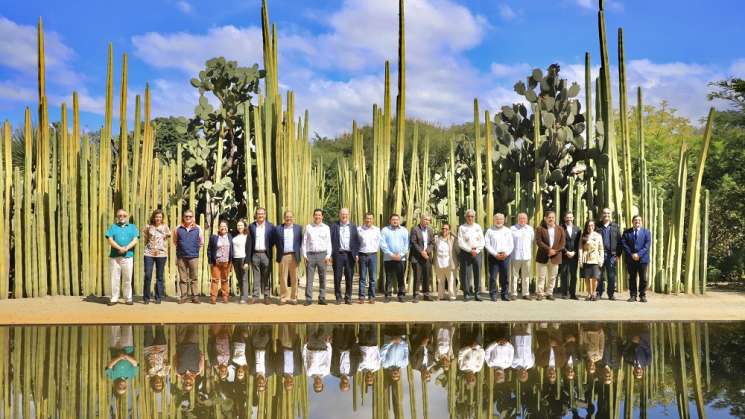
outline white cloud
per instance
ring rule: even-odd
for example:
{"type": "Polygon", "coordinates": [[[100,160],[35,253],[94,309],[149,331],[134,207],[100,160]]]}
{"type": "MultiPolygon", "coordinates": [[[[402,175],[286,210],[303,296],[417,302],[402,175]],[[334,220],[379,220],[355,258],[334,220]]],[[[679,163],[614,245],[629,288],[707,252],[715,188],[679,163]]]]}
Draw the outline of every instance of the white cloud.
{"type": "MultiPolygon", "coordinates": [[[[599,0],[574,0],[575,4],[581,8],[586,10],[593,11],[597,11],[599,7],[599,0]]],[[[608,10],[619,11],[623,11],[624,7],[620,1],[610,0],[605,0],[605,9],[608,10]]]]}
{"type": "Polygon", "coordinates": [[[515,19],[518,15],[518,13],[508,5],[504,3],[500,3],[498,7],[499,14],[502,19],[507,21],[515,19]]]}
{"type": "Polygon", "coordinates": [[[192,9],[192,8],[191,4],[187,1],[183,0],[176,2],[176,4],[179,10],[186,14],[187,14],[191,13],[192,9]]]}
{"type": "Polygon", "coordinates": [[[490,68],[491,72],[495,77],[500,78],[508,79],[508,81],[513,79],[516,81],[519,79],[523,79],[529,75],[532,68],[529,64],[525,63],[511,64],[494,63],[492,63],[490,68]]]}
{"type": "Polygon", "coordinates": [[[740,58],[733,63],[728,69],[729,75],[734,77],[745,78],[745,58],[740,58]]]}
{"type": "Polygon", "coordinates": [[[11,81],[0,81],[0,99],[4,101],[13,102],[24,102],[28,103],[36,100],[38,94],[36,89],[20,86],[16,83],[11,81]]]}

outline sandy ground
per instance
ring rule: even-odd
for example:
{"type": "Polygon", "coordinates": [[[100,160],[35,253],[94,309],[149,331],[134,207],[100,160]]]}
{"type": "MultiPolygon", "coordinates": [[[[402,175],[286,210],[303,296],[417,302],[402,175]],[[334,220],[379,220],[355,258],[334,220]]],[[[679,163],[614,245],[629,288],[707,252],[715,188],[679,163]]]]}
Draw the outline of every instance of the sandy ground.
{"type": "Polygon", "coordinates": [[[400,322],[479,321],[745,321],[745,293],[713,291],[703,296],[682,296],[650,295],[648,303],[628,303],[625,294],[617,295],[618,301],[603,301],[594,302],[563,300],[550,301],[474,302],[454,302],[384,303],[379,298],[376,304],[335,305],[332,300],[328,306],[278,305],[261,304],[241,305],[234,301],[228,304],[211,305],[205,297],[200,305],[188,303],[180,305],[171,299],[159,305],[145,305],[138,301],[132,306],[121,304],[110,307],[105,304],[106,298],[54,297],[0,301],[0,325],[47,324],[132,324],[155,323],[263,323],[286,322],[400,322]]]}

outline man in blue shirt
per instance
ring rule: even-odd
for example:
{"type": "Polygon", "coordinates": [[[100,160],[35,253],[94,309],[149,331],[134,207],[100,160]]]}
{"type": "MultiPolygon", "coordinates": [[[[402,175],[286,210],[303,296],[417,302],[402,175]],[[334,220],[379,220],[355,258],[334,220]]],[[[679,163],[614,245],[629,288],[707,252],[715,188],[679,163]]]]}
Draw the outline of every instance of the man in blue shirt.
{"type": "Polygon", "coordinates": [[[135,225],[130,223],[128,213],[123,209],[118,209],[116,215],[117,220],[106,232],[105,237],[111,246],[110,259],[111,287],[111,296],[108,305],[111,306],[117,303],[121,292],[128,306],[133,304],[132,289],[133,258],[134,254],[133,248],[137,243],[139,236],[139,231],[135,225]]]}
{"type": "Polygon", "coordinates": [[[392,214],[389,218],[389,226],[385,227],[381,232],[381,240],[380,247],[383,253],[384,265],[386,274],[385,283],[385,303],[390,302],[391,292],[391,284],[395,276],[397,284],[397,293],[399,302],[404,302],[405,291],[404,277],[406,257],[409,249],[409,235],[408,231],[400,226],[400,218],[398,214],[392,214]]]}

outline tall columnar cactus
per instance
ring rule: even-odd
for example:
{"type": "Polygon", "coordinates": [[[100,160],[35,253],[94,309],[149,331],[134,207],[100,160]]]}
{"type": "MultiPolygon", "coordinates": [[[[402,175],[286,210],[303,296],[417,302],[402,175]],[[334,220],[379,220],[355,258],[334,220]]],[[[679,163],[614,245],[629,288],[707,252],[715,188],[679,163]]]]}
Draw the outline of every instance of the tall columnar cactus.
{"type": "Polygon", "coordinates": [[[623,28],[618,28],[618,55],[619,77],[620,118],[620,130],[623,143],[623,205],[624,217],[627,222],[631,222],[633,199],[631,153],[631,144],[628,124],[627,105],[627,96],[625,62],[623,36],[623,28]]]}
{"type": "Polygon", "coordinates": [[[403,181],[404,156],[405,146],[405,121],[406,117],[405,106],[406,101],[405,90],[405,34],[404,21],[405,17],[404,0],[399,0],[399,30],[398,53],[398,89],[396,119],[396,159],[395,184],[394,191],[395,195],[393,208],[392,212],[401,213],[403,200],[403,190],[404,186],[403,181]]]}

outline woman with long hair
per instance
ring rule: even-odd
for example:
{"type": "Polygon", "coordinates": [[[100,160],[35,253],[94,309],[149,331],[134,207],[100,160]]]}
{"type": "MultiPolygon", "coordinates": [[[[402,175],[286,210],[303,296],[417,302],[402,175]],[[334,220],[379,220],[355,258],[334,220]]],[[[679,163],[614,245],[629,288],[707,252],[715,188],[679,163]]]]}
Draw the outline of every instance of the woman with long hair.
{"type": "Polygon", "coordinates": [[[597,301],[596,292],[597,284],[601,274],[601,269],[604,259],[604,253],[603,240],[601,235],[595,231],[595,224],[593,220],[587,220],[584,227],[580,243],[579,256],[579,264],[582,276],[586,281],[588,292],[587,301],[597,301]]]}
{"type": "Polygon", "coordinates": [[[249,233],[247,220],[242,218],[236,222],[236,226],[237,234],[232,238],[233,252],[232,261],[236,279],[240,288],[240,304],[245,304],[248,299],[248,261],[246,258],[246,245],[249,233]]]}
{"type": "Polygon", "coordinates": [[[144,281],[143,300],[144,304],[149,304],[151,297],[150,292],[153,267],[155,267],[156,274],[155,297],[155,303],[159,305],[165,296],[164,291],[164,270],[167,259],[169,238],[171,236],[171,232],[165,221],[162,209],[155,209],[151,215],[148,224],[143,230],[142,235],[145,239],[144,260],[144,281]]]}
{"type": "Polygon", "coordinates": [[[227,303],[229,298],[229,276],[231,268],[231,262],[233,255],[233,246],[232,237],[228,231],[228,223],[225,221],[220,221],[218,230],[218,234],[215,234],[210,237],[208,245],[208,260],[211,267],[211,281],[210,294],[211,304],[215,304],[217,299],[218,289],[222,292],[223,303],[227,303]]]}

